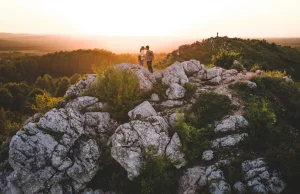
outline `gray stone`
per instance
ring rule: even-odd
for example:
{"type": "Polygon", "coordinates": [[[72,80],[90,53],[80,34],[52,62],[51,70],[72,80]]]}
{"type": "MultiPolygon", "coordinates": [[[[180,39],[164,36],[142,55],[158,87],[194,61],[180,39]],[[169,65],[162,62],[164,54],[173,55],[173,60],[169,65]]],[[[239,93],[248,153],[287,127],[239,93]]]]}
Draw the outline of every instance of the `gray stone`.
{"type": "Polygon", "coordinates": [[[222,77],[227,77],[236,76],[238,73],[239,72],[235,69],[229,69],[231,70],[227,70],[222,73],[222,77]]]}
{"type": "Polygon", "coordinates": [[[159,95],[155,93],[154,92],[151,96],[151,102],[159,102],[160,100],[159,95]]]}
{"type": "Polygon", "coordinates": [[[195,60],[191,59],[193,60],[187,61],[185,61],[181,63],[187,75],[191,75],[195,73],[196,73],[202,69],[202,66],[201,66],[199,61],[195,60]]]}
{"type": "Polygon", "coordinates": [[[167,133],[168,124],[163,118],[158,116],[153,116],[155,117],[150,117],[143,121],[137,120],[132,121],[129,123],[124,124],[118,127],[117,129],[110,139],[112,145],[111,150],[111,154],[114,159],[127,171],[129,180],[132,180],[139,175],[142,162],[142,151],[147,151],[150,147],[154,150],[157,155],[165,154],[165,150],[170,140],[167,133]]]}
{"type": "MultiPolygon", "coordinates": [[[[205,167],[201,166],[194,166],[196,167],[189,168],[185,171],[184,175],[180,178],[179,183],[179,185],[178,194],[195,193],[197,188],[201,185],[197,185],[199,180],[202,180],[202,183],[207,181],[206,180],[205,167]],[[202,179],[200,178],[203,177],[202,179]]],[[[203,186],[207,183],[203,184],[200,186],[203,186]]]]}
{"type": "Polygon", "coordinates": [[[180,100],[168,100],[163,102],[162,101],[161,106],[165,107],[169,107],[170,108],[184,105],[184,101],[180,100]]]}
{"type": "Polygon", "coordinates": [[[283,79],[286,83],[294,83],[294,81],[290,78],[288,76],[284,76],[283,79]]]}
{"type": "Polygon", "coordinates": [[[174,83],[166,90],[166,94],[168,97],[168,99],[173,100],[180,99],[184,97],[185,93],[185,89],[183,87],[176,83],[174,83]]]}
{"type": "Polygon", "coordinates": [[[248,126],[249,124],[248,122],[243,116],[239,115],[234,115],[225,118],[219,122],[216,126],[214,130],[216,132],[221,132],[234,131],[239,128],[244,128],[248,126]]]}
{"type": "Polygon", "coordinates": [[[255,82],[247,81],[247,86],[252,89],[257,88],[257,84],[255,82]]]}
{"type": "Polygon", "coordinates": [[[182,64],[178,62],[175,62],[174,64],[166,68],[163,72],[162,80],[163,84],[171,86],[170,85],[173,83],[177,83],[181,85],[182,85],[187,82],[188,82],[188,78],[187,75],[186,75],[182,64]]]}
{"type": "Polygon", "coordinates": [[[209,161],[213,159],[214,155],[212,150],[206,150],[208,151],[204,151],[202,155],[202,159],[206,161],[209,161]]]}
{"type": "Polygon", "coordinates": [[[222,80],[221,76],[216,76],[218,77],[215,77],[209,80],[209,83],[214,84],[220,84],[222,80]]]}
{"type": "Polygon", "coordinates": [[[176,125],[178,121],[178,117],[182,117],[183,118],[184,117],[184,113],[173,113],[169,116],[169,120],[168,118],[169,122],[169,123],[172,127],[176,127],[174,126],[176,125]]]}
{"type": "Polygon", "coordinates": [[[219,180],[219,181],[214,182],[210,184],[209,189],[210,193],[213,194],[226,194],[231,193],[230,185],[223,180],[219,180]]]}
{"type": "Polygon", "coordinates": [[[148,101],[144,101],[144,102],[136,107],[132,110],[128,112],[128,116],[129,116],[131,120],[140,119],[145,119],[151,116],[157,116],[157,114],[153,107],[152,106],[148,101]]]}
{"type": "Polygon", "coordinates": [[[246,185],[245,185],[241,182],[236,182],[233,187],[234,191],[238,194],[242,194],[246,193],[246,185]]]}
{"type": "Polygon", "coordinates": [[[266,163],[265,163],[263,158],[258,158],[256,159],[251,161],[251,160],[244,161],[242,164],[242,169],[245,173],[246,172],[255,168],[260,168],[266,166],[266,163]]]}
{"type": "Polygon", "coordinates": [[[212,67],[214,68],[207,69],[205,73],[205,75],[203,79],[207,80],[211,80],[211,79],[221,76],[224,69],[217,67],[212,67]]]}
{"type": "Polygon", "coordinates": [[[182,146],[178,135],[179,134],[175,133],[172,138],[166,149],[166,155],[178,170],[180,168],[183,166],[185,166],[187,162],[184,157],[186,156],[181,152],[181,150],[182,146]]]}
{"type": "Polygon", "coordinates": [[[269,192],[273,193],[274,194],[279,194],[283,192],[286,187],[286,183],[284,182],[279,178],[275,176],[273,177],[272,178],[268,180],[268,185],[267,187],[269,192]]]}
{"type": "Polygon", "coordinates": [[[85,79],[81,80],[77,83],[75,85],[71,85],[69,89],[67,90],[65,95],[68,96],[78,96],[83,92],[92,87],[92,85],[96,82],[97,78],[98,77],[94,74],[89,74],[85,79]]]}
{"type": "Polygon", "coordinates": [[[244,138],[248,136],[248,134],[246,133],[242,133],[244,134],[239,134],[229,135],[225,137],[216,139],[211,142],[212,144],[212,148],[226,147],[230,147],[234,146],[244,139],[244,138]]]}

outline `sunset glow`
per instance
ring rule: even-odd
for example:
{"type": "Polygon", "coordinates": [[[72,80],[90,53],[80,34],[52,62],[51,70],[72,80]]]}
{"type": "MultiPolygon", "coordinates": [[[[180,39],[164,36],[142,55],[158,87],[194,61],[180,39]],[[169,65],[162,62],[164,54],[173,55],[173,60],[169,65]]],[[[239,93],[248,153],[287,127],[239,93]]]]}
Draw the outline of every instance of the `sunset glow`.
{"type": "Polygon", "coordinates": [[[73,0],[50,0],[0,0],[0,32],[62,34],[72,34],[76,35],[87,34],[133,36],[165,36],[188,37],[205,37],[213,35],[218,31],[222,35],[246,37],[255,37],[270,36],[274,37],[293,36],[300,36],[300,13],[298,10],[300,3],[298,0],[246,0],[242,1],[238,0],[217,0],[203,1],[197,0],[173,1],[169,0],[161,1],[157,0],[145,1],[129,0],[125,1],[119,0],[101,1],[103,0],[87,0],[83,1],[73,0]]]}

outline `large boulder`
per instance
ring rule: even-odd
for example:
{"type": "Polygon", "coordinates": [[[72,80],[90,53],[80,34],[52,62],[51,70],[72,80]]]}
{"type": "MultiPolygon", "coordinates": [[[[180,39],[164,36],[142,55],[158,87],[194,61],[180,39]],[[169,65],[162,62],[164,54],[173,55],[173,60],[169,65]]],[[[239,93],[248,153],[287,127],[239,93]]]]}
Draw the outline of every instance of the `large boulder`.
{"type": "Polygon", "coordinates": [[[145,68],[140,66],[141,65],[136,65],[124,63],[122,64],[116,65],[115,68],[124,69],[129,71],[134,72],[138,79],[140,88],[143,91],[147,91],[151,90],[153,86],[156,82],[156,77],[145,68]]]}
{"type": "Polygon", "coordinates": [[[135,120],[138,119],[142,120],[147,118],[151,116],[157,116],[157,113],[150,103],[147,101],[145,101],[139,105],[132,110],[128,112],[128,116],[129,116],[131,120],[135,120]]]}
{"type": "Polygon", "coordinates": [[[279,174],[275,172],[270,172],[263,158],[256,158],[258,159],[244,161],[242,164],[242,168],[244,175],[244,179],[246,182],[247,186],[251,188],[254,192],[261,193],[269,193],[278,194],[282,193],[285,189],[286,187],[286,183],[281,179],[279,174]]]}
{"type": "Polygon", "coordinates": [[[178,84],[177,83],[173,83],[166,91],[166,95],[168,96],[168,99],[173,100],[180,99],[184,97],[186,91],[185,88],[184,88],[178,84]]]}
{"type": "Polygon", "coordinates": [[[163,84],[168,85],[170,86],[171,84],[176,83],[183,85],[184,83],[188,82],[188,78],[186,74],[182,64],[178,62],[175,62],[174,64],[168,67],[163,71],[162,80],[163,84]]]}
{"type": "Polygon", "coordinates": [[[186,156],[181,152],[182,146],[179,137],[177,133],[175,133],[172,138],[170,142],[166,148],[166,156],[170,159],[173,164],[174,162],[175,167],[178,169],[185,165],[186,165],[187,162],[184,157],[186,156]]]}
{"type": "Polygon", "coordinates": [[[201,66],[199,61],[193,59],[189,61],[185,61],[181,63],[184,69],[186,74],[188,75],[192,75],[200,71],[200,69],[201,71],[203,67],[201,66]]]}
{"type": "Polygon", "coordinates": [[[179,138],[175,135],[171,140],[168,134],[168,129],[169,125],[163,117],[157,116],[149,117],[143,121],[139,120],[135,120],[120,126],[117,129],[110,139],[111,145],[111,154],[114,159],[127,171],[128,178],[132,180],[138,176],[139,176],[143,160],[142,156],[145,151],[147,152],[150,148],[154,153],[156,155],[167,155],[177,168],[179,168],[185,164],[184,155],[180,151],[181,144],[179,138]],[[177,162],[180,161],[180,164],[177,162]]]}
{"type": "Polygon", "coordinates": [[[9,148],[9,163],[13,170],[7,178],[8,181],[7,186],[8,193],[39,193],[43,192],[48,193],[68,193],[69,191],[77,193],[85,188],[86,183],[92,180],[93,177],[100,167],[99,162],[101,154],[101,147],[95,139],[101,138],[102,136],[112,134],[117,124],[110,116],[109,113],[101,112],[84,112],[90,107],[99,102],[95,97],[79,97],[68,102],[59,109],[53,109],[41,117],[38,122],[32,121],[23,126],[11,140],[9,148]]]}
{"type": "Polygon", "coordinates": [[[232,147],[236,145],[241,141],[249,135],[246,133],[242,133],[244,134],[238,134],[230,135],[220,138],[213,140],[211,143],[212,148],[221,148],[232,147]]]}
{"type": "Polygon", "coordinates": [[[228,116],[226,117],[217,124],[214,130],[216,132],[221,132],[234,131],[240,128],[244,128],[248,126],[249,124],[248,122],[243,116],[239,115],[234,115],[232,116],[228,116]]]}
{"type": "Polygon", "coordinates": [[[203,78],[203,80],[210,80],[217,77],[221,77],[222,73],[224,70],[223,68],[217,67],[212,67],[214,68],[207,69],[203,78]]]}
{"type": "Polygon", "coordinates": [[[83,92],[88,89],[96,82],[97,78],[96,74],[89,74],[85,79],[81,80],[77,83],[73,85],[72,84],[68,90],[67,90],[65,95],[68,96],[78,96],[83,92]]]}

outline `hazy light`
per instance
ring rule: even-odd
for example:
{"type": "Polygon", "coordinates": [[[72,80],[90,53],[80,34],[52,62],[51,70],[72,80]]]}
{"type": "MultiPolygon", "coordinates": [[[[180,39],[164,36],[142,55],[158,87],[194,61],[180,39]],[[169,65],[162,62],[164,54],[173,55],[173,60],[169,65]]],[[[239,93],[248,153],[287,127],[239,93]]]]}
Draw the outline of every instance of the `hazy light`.
{"type": "Polygon", "coordinates": [[[0,0],[0,32],[16,32],[56,34],[86,34],[132,36],[165,36],[188,37],[188,38],[214,36],[219,32],[221,36],[225,35],[232,36],[249,37],[275,36],[279,37],[288,36],[300,36],[300,13],[298,10],[300,6],[299,0],[216,0],[162,0],[141,1],[137,0],[65,0],[0,0]]]}

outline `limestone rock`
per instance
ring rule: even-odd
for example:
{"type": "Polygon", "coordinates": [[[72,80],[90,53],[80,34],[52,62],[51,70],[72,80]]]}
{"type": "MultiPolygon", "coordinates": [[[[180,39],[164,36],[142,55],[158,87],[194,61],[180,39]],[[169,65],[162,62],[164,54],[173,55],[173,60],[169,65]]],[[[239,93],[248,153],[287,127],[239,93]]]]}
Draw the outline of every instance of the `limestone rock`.
{"type": "Polygon", "coordinates": [[[180,99],[184,97],[185,93],[185,89],[183,87],[176,83],[172,83],[174,84],[171,84],[170,89],[169,87],[166,91],[166,95],[168,96],[168,99],[173,100],[180,99]]]}
{"type": "Polygon", "coordinates": [[[168,100],[163,102],[160,104],[164,107],[167,107],[172,108],[173,107],[180,106],[184,105],[184,101],[180,100],[168,100]]]}
{"type": "Polygon", "coordinates": [[[205,75],[203,79],[207,80],[211,80],[211,79],[221,76],[224,69],[222,68],[216,67],[212,67],[214,68],[207,69],[205,73],[205,75]]]}
{"type": "Polygon", "coordinates": [[[219,132],[234,131],[239,128],[244,128],[248,126],[249,124],[248,122],[243,116],[239,115],[232,115],[234,116],[230,116],[226,117],[217,124],[214,130],[215,132],[219,132]]]}
{"type": "Polygon", "coordinates": [[[148,101],[144,101],[144,102],[136,107],[132,110],[128,112],[128,116],[129,116],[131,120],[140,119],[145,119],[151,116],[157,116],[157,114],[153,107],[152,106],[148,101]]]}
{"type": "Polygon", "coordinates": [[[181,152],[181,148],[182,146],[179,137],[177,133],[175,133],[172,138],[166,149],[166,155],[174,165],[177,169],[178,169],[185,165],[187,162],[184,157],[185,157],[183,153],[181,152]]]}
{"type": "Polygon", "coordinates": [[[159,102],[160,100],[159,95],[155,93],[154,92],[151,96],[151,102],[159,102]]]}
{"type": "Polygon", "coordinates": [[[257,84],[255,82],[247,81],[247,86],[252,89],[257,88],[257,84]]]}
{"type": "Polygon", "coordinates": [[[248,136],[248,134],[246,133],[242,133],[244,134],[239,134],[229,135],[225,137],[221,138],[219,138],[215,140],[212,141],[212,148],[226,147],[230,147],[234,146],[244,139],[244,138],[248,136]]]}
{"type": "Polygon", "coordinates": [[[246,193],[246,185],[245,185],[241,182],[236,182],[233,187],[234,191],[238,194],[242,194],[246,193]]]}
{"type": "Polygon", "coordinates": [[[167,124],[163,117],[155,116],[153,117],[148,117],[145,121],[135,120],[120,126],[117,129],[110,139],[111,144],[112,142],[111,153],[112,157],[127,171],[129,180],[132,180],[139,175],[142,162],[142,151],[147,149],[151,147],[156,151],[156,154],[160,155],[165,153],[165,150],[170,140],[167,134],[168,122],[167,124]]]}
{"type": "Polygon", "coordinates": [[[214,155],[212,150],[206,150],[208,151],[204,151],[202,155],[202,159],[206,161],[209,161],[213,159],[214,155]]]}
{"type": "Polygon", "coordinates": [[[174,64],[166,68],[163,72],[162,80],[163,84],[167,85],[171,86],[170,85],[174,83],[178,83],[178,84],[182,85],[187,82],[188,82],[188,78],[187,75],[186,75],[182,64],[178,62],[175,62],[174,64]]]}
{"type": "Polygon", "coordinates": [[[229,69],[231,70],[227,70],[222,73],[222,77],[227,77],[236,76],[238,73],[238,71],[234,69],[229,69]]]}
{"type": "Polygon", "coordinates": [[[224,194],[231,193],[231,190],[230,185],[223,180],[218,180],[218,181],[211,183],[209,187],[209,190],[211,194],[224,194]]]}
{"type": "Polygon", "coordinates": [[[117,65],[116,64],[115,68],[122,69],[124,69],[135,73],[138,79],[140,88],[143,91],[147,91],[151,90],[153,86],[156,82],[156,80],[155,76],[151,73],[145,68],[138,65],[129,64],[125,63],[117,65]]]}
{"type": "Polygon", "coordinates": [[[196,189],[200,187],[205,185],[206,183],[206,178],[205,167],[201,166],[194,166],[196,167],[188,168],[186,171],[179,181],[179,185],[178,194],[182,194],[189,193],[194,194],[196,193],[196,189]],[[201,186],[196,184],[201,180],[201,186]],[[201,178],[202,176],[202,180],[201,178]],[[204,185],[203,184],[204,182],[204,185]]]}
{"type": "Polygon", "coordinates": [[[201,66],[199,61],[195,60],[191,59],[193,60],[187,61],[185,61],[181,63],[187,75],[191,75],[195,73],[196,73],[202,69],[202,66],[201,66]]]}
{"type": "Polygon", "coordinates": [[[288,76],[284,76],[283,79],[286,83],[294,83],[294,81],[290,78],[288,76]]]}
{"type": "Polygon", "coordinates": [[[169,123],[172,127],[176,127],[175,126],[178,120],[178,116],[179,116],[183,117],[184,115],[184,113],[172,113],[169,117],[168,121],[169,119],[169,123]]]}
{"type": "Polygon", "coordinates": [[[90,88],[96,82],[97,78],[96,74],[89,74],[85,79],[81,80],[77,83],[75,85],[71,85],[69,89],[67,90],[65,95],[68,96],[79,96],[80,94],[81,93],[90,88]]]}

